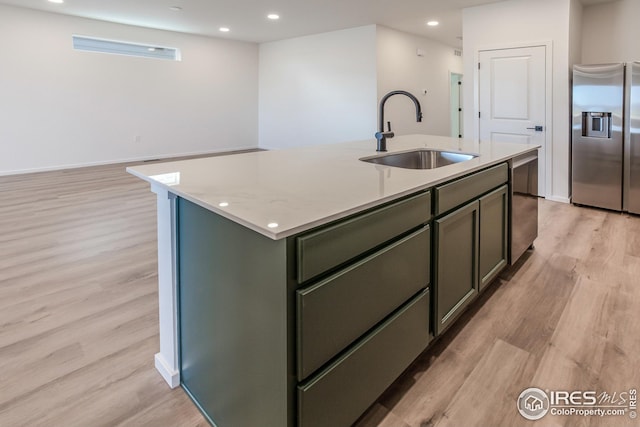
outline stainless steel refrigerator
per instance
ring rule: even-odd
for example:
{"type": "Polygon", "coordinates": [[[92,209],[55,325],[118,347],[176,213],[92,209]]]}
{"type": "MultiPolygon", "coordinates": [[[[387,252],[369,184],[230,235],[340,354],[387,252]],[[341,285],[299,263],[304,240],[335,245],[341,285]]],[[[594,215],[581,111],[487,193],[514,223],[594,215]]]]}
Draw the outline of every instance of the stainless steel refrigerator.
{"type": "Polygon", "coordinates": [[[572,175],[572,203],[640,214],[640,62],[597,65],[575,65],[573,71],[572,175]]]}

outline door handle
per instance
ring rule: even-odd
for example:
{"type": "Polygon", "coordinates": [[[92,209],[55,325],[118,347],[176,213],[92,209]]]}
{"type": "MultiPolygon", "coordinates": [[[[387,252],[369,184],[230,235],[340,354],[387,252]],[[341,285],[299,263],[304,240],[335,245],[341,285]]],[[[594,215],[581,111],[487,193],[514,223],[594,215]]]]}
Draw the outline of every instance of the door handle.
{"type": "Polygon", "coordinates": [[[544,130],[543,126],[534,126],[536,127],[531,127],[525,128],[531,130],[535,130],[537,132],[542,132],[544,130]]]}

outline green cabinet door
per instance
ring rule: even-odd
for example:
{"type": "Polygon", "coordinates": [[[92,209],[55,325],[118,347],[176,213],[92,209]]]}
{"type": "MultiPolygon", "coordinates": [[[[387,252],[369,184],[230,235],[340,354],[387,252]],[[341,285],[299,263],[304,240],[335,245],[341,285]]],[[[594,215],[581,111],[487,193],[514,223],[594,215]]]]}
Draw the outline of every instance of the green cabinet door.
{"type": "Polygon", "coordinates": [[[480,200],[480,247],[479,256],[480,280],[479,287],[482,291],[507,265],[508,193],[508,187],[505,185],[484,196],[480,200]]]}
{"type": "Polygon", "coordinates": [[[475,297],[478,293],[479,214],[479,201],[476,200],[435,221],[435,267],[436,317],[435,331],[438,335],[449,326],[475,297]]]}

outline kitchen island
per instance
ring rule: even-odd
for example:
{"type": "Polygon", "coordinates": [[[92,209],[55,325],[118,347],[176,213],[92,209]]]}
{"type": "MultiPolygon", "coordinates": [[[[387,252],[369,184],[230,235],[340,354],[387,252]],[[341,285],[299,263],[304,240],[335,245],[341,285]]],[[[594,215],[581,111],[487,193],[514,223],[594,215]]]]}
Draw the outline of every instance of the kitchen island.
{"type": "Polygon", "coordinates": [[[160,329],[160,351],[156,356],[156,367],[172,387],[182,384],[207,418],[220,427],[255,425],[294,426],[350,425],[433,340],[448,328],[481,291],[508,263],[509,172],[512,158],[537,151],[538,146],[506,143],[475,144],[465,140],[421,135],[396,137],[388,143],[389,153],[425,148],[477,154],[475,158],[433,169],[417,170],[364,162],[359,159],[377,156],[373,140],[162,163],[127,168],[129,172],[150,182],[158,197],[158,246],[160,329]]]}

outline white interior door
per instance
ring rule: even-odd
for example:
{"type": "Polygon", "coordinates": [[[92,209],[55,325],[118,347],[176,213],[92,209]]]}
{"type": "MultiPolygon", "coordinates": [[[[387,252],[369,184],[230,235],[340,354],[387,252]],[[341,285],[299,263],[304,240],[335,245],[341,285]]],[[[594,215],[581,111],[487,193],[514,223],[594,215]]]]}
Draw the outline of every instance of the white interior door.
{"type": "Polygon", "coordinates": [[[542,146],[539,152],[539,169],[538,173],[539,185],[538,195],[545,196],[546,149],[545,144],[547,128],[546,121],[546,46],[541,46],[479,51],[479,133],[481,142],[493,141],[538,144],[542,146]]]}

